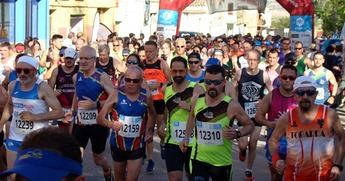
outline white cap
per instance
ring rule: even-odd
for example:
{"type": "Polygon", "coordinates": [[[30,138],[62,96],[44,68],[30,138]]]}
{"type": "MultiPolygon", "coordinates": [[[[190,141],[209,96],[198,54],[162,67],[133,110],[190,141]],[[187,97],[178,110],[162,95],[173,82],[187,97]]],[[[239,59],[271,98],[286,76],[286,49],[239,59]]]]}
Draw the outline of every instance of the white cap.
{"type": "Polygon", "coordinates": [[[19,58],[17,63],[25,63],[30,65],[37,70],[39,69],[39,62],[37,61],[38,60],[30,56],[26,55],[24,56],[22,56],[19,58]]]}
{"type": "Polygon", "coordinates": [[[65,57],[74,58],[72,59],[76,58],[76,51],[72,48],[66,48],[64,52],[64,56],[62,57],[64,57],[67,58],[65,57]]]}
{"type": "Polygon", "coordinates": [[[295,90],[299,88],[311,87],[316,88],[317,88],[317,85],[314,79],[308,76],[302,76],[298,77],[295,81],[293,86],[293,90],[295,90]]]}

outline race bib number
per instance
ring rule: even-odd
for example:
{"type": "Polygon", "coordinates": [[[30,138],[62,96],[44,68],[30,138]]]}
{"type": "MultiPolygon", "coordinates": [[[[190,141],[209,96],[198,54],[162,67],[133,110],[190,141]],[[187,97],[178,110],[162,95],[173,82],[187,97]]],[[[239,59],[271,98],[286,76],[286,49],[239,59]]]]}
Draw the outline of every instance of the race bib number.
{"type": "MultiPolygon", "coordinates": [[[[63,108],[63,111],[64,115],[70,111],[72,109],[63,108]]],[[[62,119],[58,119],[58,121],[63,121],[63,117],[62,119]]]]}
{"type": "Polygon", "coordinates": [[[19,114],[20,113],[15,113],[13,119],[15,122],[14,132],[18,134],[26,135],[30,133],[32,130],[33,132],[34,126],[34,122],[32,121],[24,121],[20,119],[19,114]]]}
{"type": "MultiPolygon", "coordinates": [[[[157,80],[147,80],[147,84],[150,86],[158,82],[157,80]]],[[[158,89],[156,88],[157,89],[152,89],[151,92],[152,95],[158,95],[159,93],[158,89]]]]}
{"type": "Polygon", "coordinates": [[[197,130],[197,140],[198,144],[217,145],[223,145],[223,138],[222,129],[222,125],[218,123],[208,123],[204,122],[196,121],[197,130]]]}
{"type": "Polygon", "coordinates": [[[256,113],[256,104],[259,102],[255,101],[257,102],[248,102],[244,103],[245,111],[250,118],[254,118],[256,113]]]}
{"type": "Polygon", "coordinates": [[[78,109],[78,119],[80,123],[80,124],[87,125],[97,124],[96,117],[97,119],[98,111],[95,109],[90,110],[82,109],[78,109]]]}
{"type": "Polygon", "coordinates": [[[142,121],[142,117],[140,116],[128,116],[120,115],[119,117],[119,121],[123,123],[122,127],[121,128],[118,132],[119,135],[123,137],[134,138],[139,137],[140,135],[141,125],[142,121]]]}
{"type": "Polygon", "coordinates": [[[318,93],[316,99],[319,100],[323,100],[325,97],[325,92],[323,87],[319,88],[317,88],[318,93]]]}
{"type": "MultiPolygon", "coordinates": [[[[173,121],[173,128],[172,126],[173,131],[172,135],[173,139],[177,142],[183,142],[181,141],[185,138],[186,128],[186,124],[185,122],[173,121]]],[[[191,138],[193,138],[194,134],[194,129],[191,135],[191,138]]]]}

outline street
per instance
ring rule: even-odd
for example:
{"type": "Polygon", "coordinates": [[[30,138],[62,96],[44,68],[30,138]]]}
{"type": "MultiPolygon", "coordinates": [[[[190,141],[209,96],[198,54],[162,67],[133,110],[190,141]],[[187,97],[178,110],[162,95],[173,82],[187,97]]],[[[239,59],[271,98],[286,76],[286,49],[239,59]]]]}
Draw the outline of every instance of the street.
{"type": "MultiPolygon", "coordinates": [[[[153,156],[155,163],[155,169],[152,174],[148,174],[145,172],[146,164],[142,166],[141,174],[139,180],[142,181],[164,181],[168,180],[166,171],[165,162],[160,157],[159,139],[156,135],[154,138],[154,156],[153,156]]],[[[270,174],[265,156],[264,147],[265,143],[263,134],[262,134],[258,143],[257,154],[253,169],[255,178],[256,181],[264,181],[269,180],[270,174]]],[[[95,166],[92,160],[91,152],[90,147],[90,142],[86,150],[83,166],[84,166],[84,176],[86,176],[86,179],[92,181],[104,181],[103,174],[101,168],[95,166]]],[[[233,164],[234,168],[233,175],[233,181],[241,180],[245,179],[244,175],[245,165],[244,163],[238,160],[238,149],[236,141],[233,145],[233,164]]],[[[106,152],[106,156],[110,162],[112,160],[110,152],[109,144],[107,144],[106,152]]],[[[343,173],[340,180],[345,180],[345,174],[343,173]]]]}

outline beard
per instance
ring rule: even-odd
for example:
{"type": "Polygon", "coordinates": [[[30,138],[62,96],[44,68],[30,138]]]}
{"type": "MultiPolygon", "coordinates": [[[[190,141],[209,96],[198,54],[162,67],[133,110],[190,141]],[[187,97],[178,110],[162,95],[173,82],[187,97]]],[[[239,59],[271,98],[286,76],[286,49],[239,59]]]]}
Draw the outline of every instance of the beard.
{"type": "Polygon", "coordinates": [[[216,89],[212,88],[207,91],[209,92],[207,92],[210,97],[213,98],[217,97],[218,93],[218,91],[216,89]]]}
{"type": "Polygon", "coordinates": [[[173,77],[174,82],[178,84],[182,84],[185,79],[185,77],[180,76],[177,76],[173,77]]]}
{"type": "Polygon", "coordinates": [[[308,100],[303,100],[299,102],[299,106],[302,112],[308,112],[311,106],[311,102],[308,100]]]}

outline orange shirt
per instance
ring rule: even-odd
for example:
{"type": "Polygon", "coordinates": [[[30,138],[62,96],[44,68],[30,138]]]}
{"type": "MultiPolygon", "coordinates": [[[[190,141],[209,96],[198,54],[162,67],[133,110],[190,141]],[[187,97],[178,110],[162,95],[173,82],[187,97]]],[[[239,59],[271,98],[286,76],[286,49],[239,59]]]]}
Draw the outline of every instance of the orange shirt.
{"type": "MultiPolygon", "coordinates": [[[[151,64],[147,64],[145,60],[144,63],[144,78],[150,86],[153,82],[157,82],[163,84],[167,82],[167,79],[163,70],[161,66],[161,61],[163,60],[158,59],[155,63],[151,64]]],[[[153,101],[154,100],[162,100],[164,99],[164,95],[161,87],[160,87],[155,90],[152,90],[151,92],[153,101]]]]}
{"type": "Polygon", "coordinates": [[[287,148],[286,167],[284,174],[285,180],[310,181],[318,180],[323,181],[329,180],[330,172],[333,164],[334,146],[334,134],[329,124],[327,117],[327,107],[319,104],[317,113],[314,119],[307,124],[303,124],[300,120],[298,114],[298,107],[289,112],[289,122],[288,129],[286,133],[286,136],[288,144],[287,148]]]}

